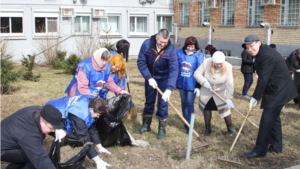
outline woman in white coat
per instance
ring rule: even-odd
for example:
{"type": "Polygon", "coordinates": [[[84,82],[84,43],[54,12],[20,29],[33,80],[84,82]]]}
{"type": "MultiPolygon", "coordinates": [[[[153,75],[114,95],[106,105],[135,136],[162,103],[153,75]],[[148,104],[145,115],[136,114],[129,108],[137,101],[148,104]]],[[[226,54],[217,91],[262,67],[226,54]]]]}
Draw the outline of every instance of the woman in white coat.
{"type": "Polygon", "coordinates": [[[225,56],[223,52],[217,51],[213,54],[212,58],[208,58],[204,60],[200,67],[194,72],[194,76],[197,82],[202,85],[200,93],[201,93],[199,100],[199,104],[200,114],[204,113],[205,127],[205,131],[204,135],[206,136],[211,133],[211,110],[218,110],[220,117],[225,119],[227,129],[230,134],[234,133],[232,126],[231,119],[231,115],[230,108],[234,107],[232,101],[234,89],[233,84],[233,80],[232,65],[225,61],[225,56]],[[215,92],[224,99],[227,101],[225,103],[213,93],[215,92]]]}

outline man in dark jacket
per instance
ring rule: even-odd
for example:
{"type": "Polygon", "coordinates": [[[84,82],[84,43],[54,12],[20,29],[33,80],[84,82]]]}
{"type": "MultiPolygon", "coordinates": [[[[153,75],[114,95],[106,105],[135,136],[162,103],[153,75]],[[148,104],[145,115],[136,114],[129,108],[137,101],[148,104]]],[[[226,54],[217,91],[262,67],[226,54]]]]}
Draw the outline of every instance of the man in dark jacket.
{"type": "Polygon", "coordinates": [[[250,152],[244,153],[245,158],[254,158],[263,157],[266,155],[267,151],[271,152],[282,153],[282,133],[281,126],[280,113],[284,105],[285,104],[297,96],[296,89],[292,79],[289,74],[288,69],[282,57],[278,52],[267,45],[261,43],[257,35],[250,35],[245,38],[244,43],[248,52],[252,55],[256,57],[255,62],[255,68],[258,75],[258,79],[256,87],[252,97],[250,101],[249,107],[255,106],[257,103],[261,101],[261,109],[263,109],[258,133],[255,146],[250,152]]]}
{"type": "Polygon", "coordinates": [[[242,46],[244,49],[242,53],[241,54],[242,61],[241,64],[241,72],[243,73],[244,77],[244,83],[242,93],[242,97],[248,99],[250,99],[250,97],[247,93],[253,82],[253,73],[255,72],[254,67],[254,61],[255,61],[252,55],[249,54],[246,49],[244,43],[242,46]]]}
{"type": "Polygon", "coordinates": [[[63,129],[62,117],[61,113],[57,109],[50,105],[43,107],[37,106],[30,106],[19,110],[1,121],[1,161],[12,162],[7,168],[15,169],[19,168],[30,169],[38,168],[36,169],[55,169],[55,168],[46,151],[42,144],[46,134],[52,133],[57,129],[63,129]]]}
{"type": "Polygon", "coordinates": [[[139,129],[134,132],[140,134],[147,132],[151,130],[150,127],[152,120],[152,116],[154,112],[154,107],[156,100],[157,91],[155,90],[157,87],[164,92],[163,95],[158,94],[158,101],[156,117],[159,119],[158,139],[162,139],[166,137],[166,133],[165,128],[168,115],[168,104],[167,102],[170,98],[171,92],[175,87],[178,74],[178,62],[175,47],[171,43],[169,39],[170,35],[169,31],[165,29],[161,29],[156,35],[151,36],[151,38],[144,41],[141,47],[138,57],[137,64],[138,68],[142,75],[145,79],[145,95],[146,99],[145,106],[143,113],[143,126],[139,129]]]}

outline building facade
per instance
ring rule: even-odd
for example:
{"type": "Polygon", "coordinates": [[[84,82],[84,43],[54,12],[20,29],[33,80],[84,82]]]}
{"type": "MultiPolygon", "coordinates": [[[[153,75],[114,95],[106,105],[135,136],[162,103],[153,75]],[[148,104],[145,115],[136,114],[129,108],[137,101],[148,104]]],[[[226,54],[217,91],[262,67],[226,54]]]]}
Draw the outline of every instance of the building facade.
{"type": "Polygon", "coordinates": [[[299,11],[300,5],[300,0],[175,0],[174,5],[174,22],[177,23],[177,31],[178,45],[182,46],[186,37],[190,36],[194,36],[198,38],[202,50],[209,42],[219,50],[226,51],[227,55],[236,56],[240,56],[242,50],[241,45],[245,37],[250,34],[257,34],[262,42],[267,44],[272,43],[276,44],[278,52],[287,57],[291,52],[300,47],[300,15],[299,11]],[[211,35],[209,32],[211,27],[211,35]],[[203,25],[204,22],[206,26],[203,25]]]}
{"type": "Polygon", "coordinates": [[[99,1],[93,0],[1,0],[0,12],[1,22],[1,38],[10,42],[9,49],[14,55],[13,60],[21,60],[23,55],[39,54],[38,58],[42,60],[44,52],[49,48],[59,47],[60,50],[67,51],[67,56],[74,53],[80,56],[85,49],[90,49],[87,53],[92,54],[97,44],[107,42],[114,43],[121,39],[127,39],[131,44],[130,55],[138,55],[140,47],[144,40],[154,34],[161,28],[166,28],[173,32],[174,8],[173,0],[103,0],[99,1]]]}

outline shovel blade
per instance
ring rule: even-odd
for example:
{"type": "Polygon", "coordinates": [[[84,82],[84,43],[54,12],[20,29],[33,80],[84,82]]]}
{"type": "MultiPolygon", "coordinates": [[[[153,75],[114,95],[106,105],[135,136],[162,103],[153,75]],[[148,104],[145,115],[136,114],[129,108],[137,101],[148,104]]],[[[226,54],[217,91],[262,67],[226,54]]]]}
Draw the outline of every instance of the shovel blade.
{"type": "Polygon", "coordinates": [[[207,143],[201,143],[203,144],[193,146],[193,149],[197,149],[202,147],[206,147],[212,144],[215,144],[213,142],[209,142],[207,143]]]}

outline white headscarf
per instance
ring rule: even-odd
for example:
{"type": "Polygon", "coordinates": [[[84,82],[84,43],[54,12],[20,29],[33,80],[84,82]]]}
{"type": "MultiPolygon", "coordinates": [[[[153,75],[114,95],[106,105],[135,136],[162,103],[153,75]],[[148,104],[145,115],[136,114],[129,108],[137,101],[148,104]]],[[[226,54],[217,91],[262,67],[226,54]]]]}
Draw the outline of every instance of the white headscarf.
{"type": "Polygon", "coordinates": [[[101,69],[102,67],[102,65],[101,58],[104,51],[109,51],[105,48],[100,48],[94,52],[93,56],[96,62],[101,69]]]}

